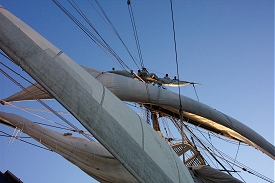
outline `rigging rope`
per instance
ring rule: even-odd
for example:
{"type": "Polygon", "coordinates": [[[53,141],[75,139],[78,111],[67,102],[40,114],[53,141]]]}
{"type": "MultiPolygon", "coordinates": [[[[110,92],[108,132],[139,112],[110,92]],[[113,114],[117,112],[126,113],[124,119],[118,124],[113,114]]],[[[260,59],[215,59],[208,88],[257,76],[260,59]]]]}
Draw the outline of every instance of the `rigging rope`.
{"type": "Polygon", "coordinates": [[[141,52],[139,41],[136,27],[135,23],[134,16],[130,0],[127,0],[128,9],[131,20],[133,30],[136,43],[137,48],[140,61],[140,64],[143,69],[144,67],[144,65],[141,52]]]}
{"type": "Polygon", "coordinates": [[[24,111],[37,117],[43,119],[52,123],[54,123],[64,127],[69,128],[67,126],[63,125],[52,120],[46,118],[37,114],[31,112],[27,110],[26,109],[19,106],[17,106],[9,102],[3,101],[1,101],[5,103],[3,104],[6,105],[16,108],[20,109],[24,111]]]}
{"type": "MultiPolygon", "coordinates": [[[[116,59],[130,70],[129,68],[121,59],[110,46],[104,39],[100,34],[89,20],[85,15],[82,10],[78,7],[76,3],[72,0],[72,2],[69,0],[68,0],[71,5],[78,13],[86,22],[94,31],[99,37],[99,38],[104,42],[100,44],[104,45],[105,49],[109,51],[116,59]]],[[[101,41],[100,40],[96,38],[97,41],[101,41]]]]}
{"type": "MultiPolygon", "coordinates": [[[[54,114],[60,119],[76,130],[78,132],[84,136],[88,139],[92,141],[95,141],[92,139],[81,130],[80,130],[74,125],[62,116],[59,114],[49,106],[41,100],[36,98],[34,94],[33,94],[29,91],[22,85],[9,75],[4,71],[5,70],[0,69],[0,72],[9,79],[23,90],[27,92],[29,94],[37,101],[42,105],[49,110],[54,114]]],[[[17,73],[17,75],[19,75],[24,79],[25,79],[24,77],[17,73]]],[[[11,70],[13,69],[8,68],[11,70]]],[[[16,73],[15,71],[12,72],[16,73]]],[[[27,78],[26,80],[28,81],[27,78]]],[[[4,65],[3,63],[2,65],[4,65]]]]}
{"type": "MultiPolygon", "coordinates": [[[[19,107],[21,109],[23,109],[27,111],[32,111],[30,110],[35,111],[47,113],[51,113],[51,111],[37,108],[30,108],[22,106],[16,106],[19,107]]],[[[70,116],[72,115],[68,112],[60,111],[55,111],[58,112],[60,114],[66,115],[70,115],[70,116]]],[[[4,104],[8,103],[12,103],[10,102],[3,101],[6,103],[4,104]]]]}
{"type": "MultiPolygon", "coordinates": [[[[181,125],[194,137],[195,137],[196,140],[209,152],[210,152],[198,137],[182,122],[184,121],[180,121],[181,125]]],[[[211,154],[209,154],[213,156],[212,157],[216,160],[214,161],[217,161],[224,170],[228,172],[229,175],[231,175],[231,174],[224,166],[217,158],[211,154]]],[[[172,120],[176,120],[175,118],[171,118],[172,120]]]]}
{"type": "MultiPolygon", "coordinates": [[[[240,168],[244,171],[248,171],[247,172],[256,176],[262,179],[272,183],[274,181],[250,168],[237,161],[237,160],[229,156],[216,148],[208,141],[206,137],[202,134],[206,140],[208,142],[206,142],[201,139],[197,137],[201,141],[205,144],[210,145],[212,149],[212,152],[208,150],[211,148],[206,148],[205,146],[203,147],[199,147],[201,148],[208,151],[210,153],[218,157],[227,163],[233,171],[237,173],[241,179],[245,182],[245,181],[233,167],[232,165],[234,165],[240,168]],[[214,154],[214,150],[218,152],[219,155],[218,156],[215,152],[214,154]],[[229,161],[230,160],[232,161],[229,161]]],[[[200,133],[201,131],[197,129],[200,133]]]]}
{"type": "Polygon", "coordinates": [[[169,143],[170,141],[172,145],[172,141],[175,140],[175,139],[170,129],[169,124],[167,120],[168,118],[161,117],[163,118],[161,118],[162,120],[163,126],[166,133],[166,136],[169,138],[165,140],[168,140],[169,143]]]}
{"type": "MultiPolygon", "coordinates": [[[[212,144],[212,140],[209,132],[207,133],[208,135],[208,139],[209,137],[210,144],[212,144]]],[[[217,165],[218,167],[218,163],[216,161],[217,165]]]]}
{"type": "Polygon", "coordinates": [[[29,137],[21,137],[13,136],[9,134],[2,131],[0,131],[2,133],[6,135],[0,135],[1,136],[5,137],[14,138],[21,141],[31,145],[45,150],[51,151],[53,151],[49,149],[35,144],[33,143],[31,143],[27,141],[20,139],[23,138],[31,138],[29,137]]]}
{"type": "MultiPolygon", "coordinates": [[[[238,147],[235,158],[234,159],[234,164],[237,158],[238,152],[239,152],[240,142],[239,143],[238,147]]],[[[233,164],[233,166],[234,166],[234,165],[233,164]]]]}
{"type": "MultiPolygon", "coordinates": [[[[99,39],[76,18],[63,6],[57,1],[59,0],[52,0],[72,21],[86,34],[86,35],[108,55],[111,59],[115,61],[113,58],[114,57],[118,62],[119,63],[121,68],[125,70],[126,70],[125,67],[127,67],[129,71],[130,69],[115,52],[115,51],[111,49],[111,48],[104,40],[100,41],[100,39],[99,39]],[[109,54],[109,53],[113,56],[112,58],[109,54]]],[[[70,1],[70,3],[78,12],[90,26],[91,26],[89,21],[85,18],[84,14],[81,14],[81,13],[76,6],[74,6],[70,1]]],[[[97,32],[96,29],[95,32],[97,32]]],[[[93,29],[93,26],[92,27],[93,29]]]]}
{"type": "Polygon", "coordinates": [[[192,84],[197,98],[197,99],[199,103],[199,100],[197,92],[194,84],[192,84]]]}
{"type": "MultiPolygon", "coordinates": [[[[176,61],[176,68],[177,72],[178,84],[179,85],[180,78],[179,75],[179,66],[178,61],[177,46],[176,38],[175,25],[174,20],[173,7],[172,0],[170,0],[170,7],[172,19],[173,36],[174,44],[175,59],[176,61]]],[[[180,112],[182,112],[182,106],[180,94],[181,93],[180,91],[180,87],[178,87],[179,95],[180,108],[180,112]]],[[[182,116],[182,113],[180,113],[180,116],[182,116]]]]}
{"type": "MultiPolygon", "coordinates": [[[[227,162],[236,166],[244,171],[245,171],[262,179],[266,181],[271,183],[275,182],[271,179],[259,173],[244,165],[239,162],[238,161],[234,162],[234,159],[222,152],[215,148],[216,151],[218,152],[218,151],[222,154],[224,155],[222,156],[217,154],[213,152],[209,151],[209,153],[213,154],[213,155],[218,157],[218,158],[222,159],[227,162]],[[225,159],[223,156],[227,157],[228,159],[225,159]],[[231,160],[228,160],[229,158],[231,160]]],[[[204,148],[206,147],[198,146],[203,150],[208,150],[204,148]]],[[[236,172],[238,171],[234,171],[232,172],[236,172]]]]}
{"type": "MultiPolygon", "coordinates": [[[[212,137],[215,137],[220,139],[228,143],[235,144],[233,145],[237,145],[240,143],[235,141],[237,140],[233,140],[222,138],[220,135],[212,133],[213,132],[210,132],[212,137]]],[[[189,128],[191,128],[195,130],[199,129],[188,125],[186,126],[189,128]]],[[[200,132],[205,134],[210,135],[209,132],[200,131],[200,132]]],[[[249,145],[241,143],[240,145],[245,146],[249,146],[249,145]]]]}
{"type": "Polygon", "coordinates": [[[114,26],[110,20],[102,7],[98,1],[96,0],[95,1],[98,6],[106,19],[106,20],[105,20],[89,0],[90,5],[96,10],[99,15],[106,23],[117,36],[125,48],[132,59],[137,67],[138,69],[139,67],[136,62],[136,58],[132,55],[130,51],[124,42],[114,26]],[[107,22],[105,21],[107,20],[107,22]]]}
{"type": "MultiPolygon", "coordinates": [[[[183,112],[181,99],[181,95],[179,83],[180,79],[179,74],[179,69],[178,58],[177,49],[176,38],[175,25],[174,20],[173,7],[172,0],[170,0],[170,6],[172,22],[173,34],[174,46],[175,58],[176,62],[176,66],[178,81],[179,100],[179,116],[182,123],[183,121],[183,112]]],[[[181,126],[181,130],[183,134],[183,126],[181,126]]],[[[183,162],[184,160],[184,154],[182,155],[183,157],[183,162]]],[[[182,144],[183,142],[183,137],[182,135],[182,144]]]]}
{"type": "MultiPolygon", "coordinates": [[[[209,142],[207,138],[202,134],[200,130],[197,129],[201,134],[207,141],[209,143],[210,143],[211,147],[214,148],[213,144],[210,142],[209,142]]],[[[231,175],[229,171],[228,170],[224,168],[224,167],[218,160],[217,162],[221,165],[222,165],[222,166],[224,169],[224,170],[228,172],[228,174],[230,174],[231,175]]],[[[234,172],[235,170],[232,166],[231,164],[230,164],[226,161],[225,161],[234,172]]],[[[237,173],[241,179],[245,182],[243,178],[237,173]]],[[[195,137],[198,139],[199,139],[197,136],[195,137]]],[[[217,151],[218,153],[220,152],[218,151],[217,151]]],[[[202,145],[204,146],[203,143],[202,145]]]]}

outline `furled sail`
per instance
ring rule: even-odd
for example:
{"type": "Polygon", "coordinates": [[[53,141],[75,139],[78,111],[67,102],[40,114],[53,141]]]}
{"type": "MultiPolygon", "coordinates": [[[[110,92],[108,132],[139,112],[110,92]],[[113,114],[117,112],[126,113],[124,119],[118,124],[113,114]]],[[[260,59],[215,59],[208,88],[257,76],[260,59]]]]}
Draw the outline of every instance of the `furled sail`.
{"type": "MultiPolygon", "coordinates": [[[[183,115],[186,121],[193,124],[227,137],[235,139],[252,146],[262,151],[273,159],[275,159],[275,147],[261,136],[257,133],[245,125],[225,114],[206,105],[184,96],[181,96],[183,107],[183,115]]],[[[105,86],[119,98],[124,101],[136,102],[146,104],[150,104],[156,106],[158,110],[166,112],[171,112],[174,116],[179,114],[178,105],[179,107],[179,99],[178,94],[152,85],[148,85],[148,91],[146,88],[145,84],[139,81],[119,75],[100,71],[86,67],[82,67],[105,86]]],[[[5,101],[9,101],[32,100],[34,96],[30,93],[39,94],[36,99],[48,99],[52,98],[46,93],[45,93],[37,87],[31,85],[24,90],[13,95],[5,99],[5,101]]]]}
{"type": "Polygon", "coordinates": [[[189,167],[190,171],[193,173],[197,183],[212,183],[216,182],[221,183],[229,183],[227,182],[234,183],[241,183],[243,182],[231,176],[209,166],[205,165],[201,165],[197,166],[189,167]]]}
{"type": "Polygon", "coordinates": [[[188,170],[180,160],[177,155],[161,137],[134,112],[105,87],[93,77],[61,51],[32,29],[5,9],[0,6],[0,48],[18,65],[31,76],[76,118],[119,162],[140,182],[194,182],[188,170]]]}
{"type": "Polygon", "coordinates": [[[121,164],[118,160],[104,148],[101,144],[81,138],[62,134],[46,128],[44,128],[18,115],[8,113],[0,112],[0,123],[11,125],[22,131],[27,134],[34,139],[47,147],[51,150],[59,154],[69,161],[77,166],[89,175],[101,182],[138,182],[121,164]]]}
{"type": "MultiPolygon", "coordinates": [[[[118,182],[116,183],[125,182],[130,183],[134,182],[138,182],[121,164],[117,159],[112,156],[101,144],[81,138],[59,133],[47,128],[42,127],[38,124],[34,123],[27,119],[15,114],[0,112],[0,123],[7,125],[12,126],[25,133],[54,152],[59,154],[72,163],[77,166],[90,176],[101,182],[118,182]]],[[[239,180],[219,170],[209,167],[211,166],[202,165],[196,166],[188,167],[189,171],[195,176],[191,176],[196,180],[195,182],[199,183],[203,183],[207,182],[216,183],[228,182],[235,183],[242,183],[239,180]]]]}

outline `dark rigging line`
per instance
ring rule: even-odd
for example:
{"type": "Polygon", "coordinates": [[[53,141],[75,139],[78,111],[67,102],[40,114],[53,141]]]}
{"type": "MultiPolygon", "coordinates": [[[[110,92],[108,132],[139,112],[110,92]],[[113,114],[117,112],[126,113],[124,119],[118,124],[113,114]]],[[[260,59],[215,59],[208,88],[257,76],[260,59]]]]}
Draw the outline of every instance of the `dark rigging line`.
{"type": "Polygon", "coordinates": [[[197,98],[197,99],[199,103],[199,100],[197,92],[194,84],[192,84],[197,98]]]}
{"type": "MultiPolygon", "coordinates": [[[[34,146],[45,150],[51,151],[53,150],[37,145],[32,143],[21,139],[22,137],[19,138],[11,135],[2,131],[0,131],[2,133],[6,135],[0,135],[1,136],[7,137],[14,138],[21,141],[34,146]]],[[[26,138],[28,137],[23,137],[26,138]]]]}
{"type": "Polygon", "coordinates": [[[95,0],[95,1],[99,7],[101,11],[105,17],[107,21],[107,23],[105,20],[97,10],[92,4],[90,1],[90,0],[89,1],[89,2],[91,5],[98,13],[106,23],[108,26],[109,24],[109,26],[117,36],[121,42],[124,46],[127,51],[137,67],[138,69],[139,67],[136,62],[136,58],[132,55],[130,51],[124,42],[114,26],[109,18],[102,7],[97,0],[95,0]]]}
{"type": "Polygon", "coordinates": [[[133,30],[135,38],[137,48],[140,61],[140,63],[142,67],[143,69],[144,67],[144,65],[141,52],[139,41],[137,32],[135,23],[133,11],[132,9],[130,0],[127,0],[127,3],[130,16],[133,30]]]}
{"type": "MultiPolygon", "coordinates": [[[[212,145],[212,140],[209,132],[206,134],[208,134],[209,140],[212,145]]],[[[217,165],[215,166],[218,166],[218,163],[216,161],[217,165]]],[[[214,163],[213,164],[214,166],[214,163]]]]}
{"type": "MultiPolygon", "coordinates": [[[[229,140],[222,138],[216,134],[215,134],[212,132],[210,132],[212,137],[215,137],[226,142],[231,144],[238,145],[239,143],[239,141],[237,142],[234,141],[236,140],[229,140]]],[[[193,127],[190,125],[185,125],[188,127],[192,129],[197,130],[198,128],[193,127]]],[[[199,131],[202,133],[210,135],[209,132],[199,131]]],[[[240,145],[245,146],[249,146],[245,144],[240,144],[240,145]]],[[[211,140],[210,141],[211,143],[211,140]]]]}
{"type": "MultiPolygon", "coordinates": [[[[48,119],[44,117],[34,113],[27,110],[22,107],[18,106],[15,105],[10,102],[7,102],[3,100],[2,99],[1,103],[6,106],[14,107],[24,111],[35,116],[51,122],[64,127],[68,128],[68,127],[52,120],[48,119]]],[[[2,72],[1,70],[0,72],[2,72]]]]}
{"type": "MultiPolygon", "coordinates": [[[[191,135],[194,137],[195,137],[196,140],[209,152],[208,148],[203,144],[205,143],[202,143],[202,141],[189,129],[187,125],[182,122],[184,121],[181,121],[183,127],[184,126],[185,128],[190,134],[191,135]]],[[[228,174],[232,176],[230,173],[218,159],[210,153],[209,153],[215,160],[216,161],[217,161],[224,170],[228,172],[228,174]]]]}
{"type": "Polygon", "coordinates": [[[9,79],[23,90],[27,92],[29,94],[37,101],[42,105],[49,110],[60,119],[69,125],[73,128],[78,132],[84,136],[91,141],[92,141],[94,140],[90,138],[87,134],[81,132],[83,132],[83,131],[78,129],[77,127],[70,122],[65,118],[59,114],[57,112],[44,102],[42,100],[38,99],[29,91],[22,85],[9,75],[4,71],[5,70],[0,69],[0,72],[4,75],[9,79]]]}
{"type": "MultiPolygon", "coordinates": [[[[178,84],[179,85],[180,78],[179,77],[179,69],[177,49],[176,38],[175,25],[174,21],[173,8],[172,0],[170,0],[170,4],[172,19],[173,36],[174,42],[174,48],[176,60],[176,68],[177,72],[178,84]]],[[[180,87],[178,87],[179,93],[180,110],[180,112],[182,112],[182,106],[180,94],[181,93],[180,91],[180,87]]],[[[181,114],[183,113],[179,113],[181,114]]]]}
{"type": "MultiPolygon", "coordinates": [[[[50,127],[59,129],[66,130],[74,132],[77,132],[75,129],[69,128],[60,127],[52,125],[49,125],[44,123],[36,122],[32,122],[40,125],[41,125],[50,127]]],[[[92,134],[91,136],[90,132],[84,131],[83,131],[86,135],[94,137],[93,136],[92,134]],[[90,134],[87,134],[88,133],[90,134]]]]}
{"type": "MultiPolygon", "coordinates": [[[[210,142],[209,141],[200,130],[196,127],[197,129],[206,140],[210,145],[214,148],[213,144],[210,142]]],[[[218,161],[217,161],[224,169],[224,170],[228,172],[228,174],[232,176],[228,170],[224,168],[224,166],[218,161]]],[[[231,165],[226,161],[225,161],[229,166],[231,169],[235,171],[235,170],[232,165],[231,165]]],[[[245,181],[242,177],[238,172],[236,172],[241,179],[245,182],[245,181]]],[[[222,157],[225,159],[222,154],[218,151],[217,151],[220,155],[222,157]]],[[[205,147],[203,144],[202,145],[205,147]]],[[[215,149],[217,150],[216,147],[215,149]]]]}
{"type": "Polygon", "coordinates": [[[33,123],[45,126],[56,128],[64,130],[73,131],[74,133],[75,130],[71,128],[67,128],[66,126],[66,128],[52,125],[42,123],[38,122],[33,122],[33,123]]]}
{"type": "MultiPolygon", "coordinates": [[[[245,171],[255,176],[257,176],[257,177],[269,182],[271,183],[275,182],[273,180],[259,173],[254,170],[253,170],[248,167],[237,161],[233,162],[234,160],[234,159],[214,147],[213,148],[221,155],[215,154],[217,153],[211,152],[210,151],[208,152],[222,159],[228,163],[234,164],[236,166],[244,171],[245,171]],[[224,158],[227,157],[227,159],[224,158]],[[228,159],[230,160],[227,160],[228,159]]],[[[201,147],[202,149],[209,150],[207,149],[201,147]]],[[[236,171],[233,169],[234,171],[232,172],[236,172],[238,174],[237,171],[236,171]]],[[[243,179],[242,180],[245,182],[243,179]]]]}
{"type": "MultiPolygon", "coordinates": [[[[134,34],[137,48],[139,56],[140,62],[141,67],[144,68],[144,65],[141,52],[138,36],[137,31],[135,24],[134,15],[132,9],[130,0],[127,0],[127,3],[130,17],[131,21],[134,34]]],[[[149,91],[148,84],[146,81],[145,84],[148,100],[150,100],[150,95],[149,91]]]]}
{"type": "MultiPolygon", "coordinates": [[[[173,7],[172,0],[170,0],[170,4],[172,20],[173,35],[174,43],[175,58],[176,62],[176,66],[178,81],[179,100],[179,115],[181,123],[183,124],[183,112],[181,98],[179,82],[180,81],[178,65],[178,56],[177,52],[176,35],[174,22],[173,7]]],[[[183,132],[183,125],[181,125],[181,130],[183,134],[183,132]]],[[[184,140],[184,139],[183,135],[182,136],[182,144],[184,140]]],[[[185,158],[183,153],[183,155],[183,161],[186,161],[184,160],[185,158]]]]}
{"type": "MultiPolygon", "coordinates": [[[[1,61],[0,64],[7,68],[8,69],[12,72],[20,77],[29,83],[33,85],[33,83],[26,78],[21,75],[3,63],[1,61]]],[[[33,123],[37,123],[39,124],[53,127],[63,129],[72,131],[76,132],[78,131],[74,129],[70,129],[68,128],[65,126],[61,124],[54,122],[57,124],[61,126],[63,126],[63,127],[59,127],[51,125],[47,125],[42,123],[36,122],[33,123]],[[67,128],[64,128],[64,126],[65,127],[67,128]]],[[[16,84],[18,85],[19,83],[12,78],[5,72],[3,71],[5,70],[0,69],[0,72],[6,76],[12,81],[16,84]]],[[[0,53],[0,54],[6,58],[14,63],[12,59],[11,59],[7,56],[1,52],[0,53]]],[[[38,88],[44,92],[49,93],[45,90],[40,88],[40,87],[36,87],[38,88]]],[[[23,90],[26,90],[20,83],[20,88],[21,86],[25,89],[23,90]]],[[[52,112],[52,110],[48,110],[51,112],[52,112]]],[[[23,107],[18,107],[21,108],[23,107]]],[[[88,135],[87,133],[86,135],[88,135]]]]}
{"type": "MultiPolygon", "coordinates": [[[[170,0],[172,20],[173,30],[174,44],[176,59],[177,73],[178,81],[178,85],[179,83],[179,73],[178,60],[177,49],[176,38],[175,27],[174,23],[173,8],[172,0],[170,0]]],[[[183,110],[182,112],[182,107],[180,93],[180,87],[178,87],[179,89],[179,95],[180,107],[179,114],[181,119],[180,119],[182,124],[184,125],[183,123],[182,114],[183,110]]],[[[231,175],[229,171],[227,171],[225,167],[213,156],[214,159],[218,162],[219,162],[222,167],[231,175]]],[[[188,131],[195,136],[197,138],[190,130],[188,131]]],[[[187,128],[189,127],[185,126],[186,129],[189,129],[187,128]]],[[[204,146],[202,142],[201,144],[204,146]]]]}
{"type": "Polygon", "coordinates": [[[240,142],[239,142],[237,151],[235,156],[234,161],[233,167],[234,167],[235,161],[236,161],[239,150],[240,146],[240,142]]]}
{"type": "MultiPolygon", "coordinates": [[[[110,46],[104,39],[96,29],[86,16],[83,12],[75,2],[76,1],[72,0],[72,2],[69,0],[68,1],[71,5],[78,13],[86,22],[93,30],[99,37],[103,42],[106,47],[104,48],[107,50],[116,58],[119,62],[124,63],[125,66],[130,70],[129,68],[115,52],[110,46]]],[[[99,41],[97,38],[96,39],[99,41]]]]}
{"type": "Polygon", "coordinates": [[[89,20],[85,15],[83,12],[75,2],[76,1],[72,0],[72,2],[69,0],[68,1],[71,5],[78,13],[94,31],[99,37],[103,42],[105,46],[106,44],[106,49],[107,49],[112,53],[114,53],[110,46],[107,43],[99,33],[89,20]]]}
{"type": "Polygon", "coordinates": [[[79,21],[63,6],[57,1],[59,0],[52,0],[71,20],[91,39],[91,40],[103,50],[106,54],[110,56],[106,51],[110,51],[109,52],[112,56],[116,58],[122,68],[126,70],[125,67],[127,67],[130,71],[130,69],[120,58],[114,51],[109,49],[108,46],[103,43],[93,34],[79,21]]]}

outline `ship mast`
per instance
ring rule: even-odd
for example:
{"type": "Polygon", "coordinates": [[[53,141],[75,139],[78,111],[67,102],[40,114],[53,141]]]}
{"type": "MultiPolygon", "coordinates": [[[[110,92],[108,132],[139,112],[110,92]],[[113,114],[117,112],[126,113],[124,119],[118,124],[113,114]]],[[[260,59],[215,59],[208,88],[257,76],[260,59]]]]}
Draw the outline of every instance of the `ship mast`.
{"type": "Polygon", "coordinates": [[[197,149],[195,145],[187,136],[184,132],[181,123],[177,120],[172,118],[171,120],[176,128],[177,128],[181,136],[182,141],[180,142],[174,142],[173,143],[174,139],[169,137],[165,137],[161,131],[160,125],[159,124],[159,120],[160,116],[167,116],[166,114],[162,115],[160,111],[155,110],[148,106],[144,105],[150,112],[151,114],[152,126],[155,131],[163,138],[168,142],[169,142],[172,149],[176,152],[178,156],[183,156],[183,163],[188,166],[206,165],[204,164],[206,164],[203,157],[197,149]]]}

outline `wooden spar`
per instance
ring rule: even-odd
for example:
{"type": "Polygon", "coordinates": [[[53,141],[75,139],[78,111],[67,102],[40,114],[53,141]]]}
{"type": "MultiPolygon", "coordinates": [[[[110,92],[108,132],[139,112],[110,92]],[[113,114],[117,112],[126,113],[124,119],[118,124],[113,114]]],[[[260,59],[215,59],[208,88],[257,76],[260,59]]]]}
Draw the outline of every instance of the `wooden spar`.
{"type": "Polygon", "coordinates": [[[151,111],[151,117],[153,125],[153,127],[155,131],[160,131],[160,129],[157,115],[156,113],[151,111]]]}

